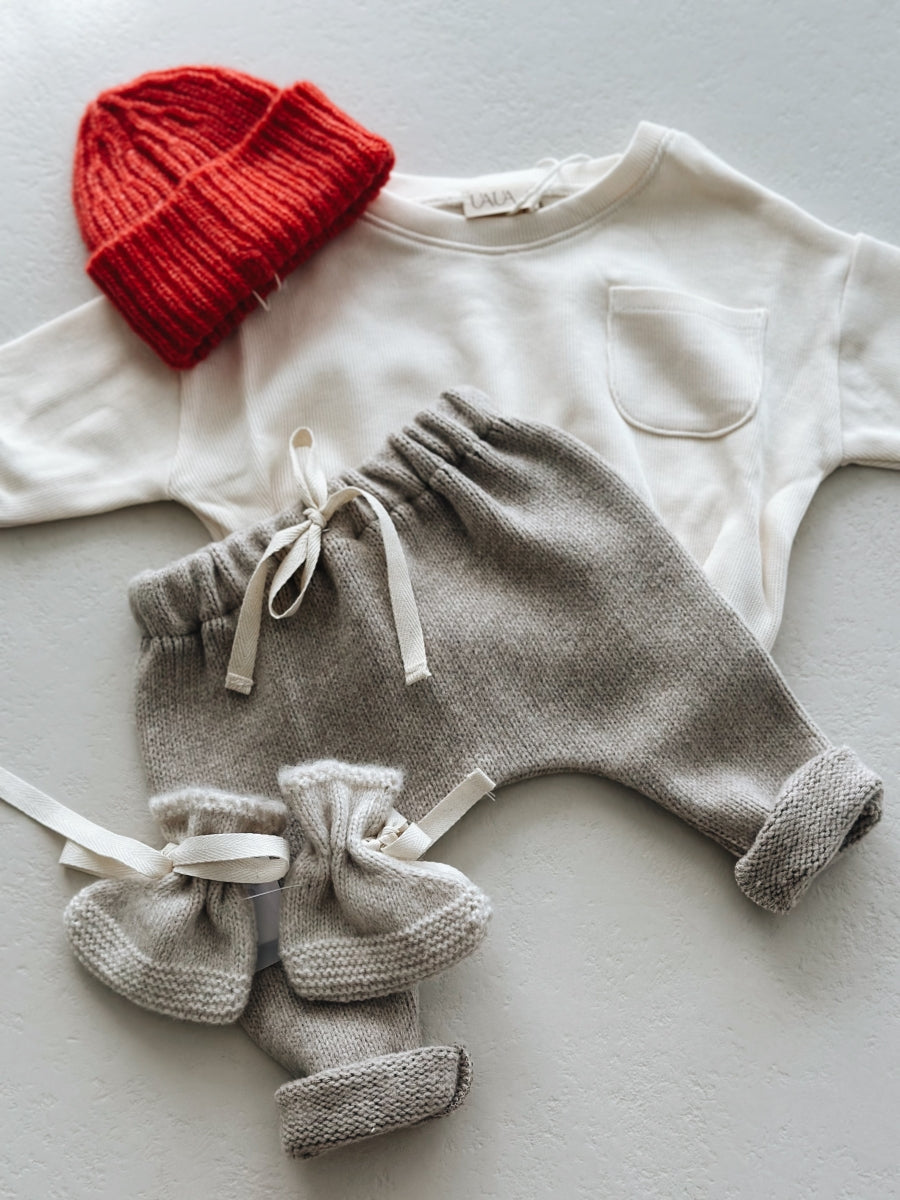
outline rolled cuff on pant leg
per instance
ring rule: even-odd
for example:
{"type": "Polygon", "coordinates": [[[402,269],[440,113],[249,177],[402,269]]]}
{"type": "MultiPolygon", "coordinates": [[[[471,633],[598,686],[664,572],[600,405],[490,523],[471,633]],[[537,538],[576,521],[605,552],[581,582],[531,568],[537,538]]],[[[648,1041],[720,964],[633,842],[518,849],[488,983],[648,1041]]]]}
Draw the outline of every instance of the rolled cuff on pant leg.
{"type": "Polygon", "coordinates": [[[815,877],[842,850],[859,840],[881,818],[882,782],[849,748],[833,748],[810,760],[787,781],[749,850],[736,862],[735,874],[739,887],[752,901],[779,914],[790,910],[815,877]]]}
{"type": "Polygon", "coordinates": [[[458,1046],[428,1046],[324,1070],[281,1086],[275,1096],[281,1110],[282,1143],[286,1152],[296,1158],[310,1158],[333,1149],[447,1114],[460,1105],[469,1091],[472,1077],[471,1063],[465,1048],[458,1046]]]}

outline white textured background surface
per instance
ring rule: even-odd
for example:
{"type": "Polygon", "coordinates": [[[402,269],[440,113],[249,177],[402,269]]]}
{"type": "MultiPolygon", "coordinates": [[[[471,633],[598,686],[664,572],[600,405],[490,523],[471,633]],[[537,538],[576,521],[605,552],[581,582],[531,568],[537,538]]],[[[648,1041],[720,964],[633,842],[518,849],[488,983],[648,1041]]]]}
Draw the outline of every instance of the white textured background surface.
{"type": "MultiPolygon", "coordinates": [[[[900,477],[852,468],[826,482],[803,525],[792,562],[786,618],[774,655],[804,702],[834,740],[850,742],[886,779],[886,817],[870,838],[824,875],[794,913],[779,920],[753,907],[735,888],[730,858],[674,818],[620,788],[586,779],[549,780],[510,788],[448,835],[441,852],[491,893],[497,913],[483,950],[422,991],[426,1031],[435,1041],[465,1040],[478,1072],[468,1104],[449,1119],[302,1165],[281,1157],[272,1094],[285,1075],[236,1029],[204,1030],[143,1013],[92,981],[68,954],[59,914],[83,879],[56,866],[59,839],[9,810],[0,810],[0,1196],[26,1200],[308,1197],[312,1200],[608,1198],[612,1200],[883,1200],[900,1195],[900,681],[900,477]]],[[[73,138],[82,107],[102,88],[164,66],[207,61],[243,68],[284,84],[305,76],[394,144],[404,171],[464,174],[528,165],[545,155],[620,149],[639,117],[689,130],[731,163],[833,224],[900,242],[896,11],[880,1],[610,4],[593,0],[421,3],[409,1],[33,0],[0,5],[0,341],[21,333],[93,295],[67,193],[73,138]]],[[[153,840],[130,710],[136,635],[124,596],[128,578],[202,544],[202,527],[181,509],[164,505],[0,534],[0,762],[116,830],[153,840]]]]}

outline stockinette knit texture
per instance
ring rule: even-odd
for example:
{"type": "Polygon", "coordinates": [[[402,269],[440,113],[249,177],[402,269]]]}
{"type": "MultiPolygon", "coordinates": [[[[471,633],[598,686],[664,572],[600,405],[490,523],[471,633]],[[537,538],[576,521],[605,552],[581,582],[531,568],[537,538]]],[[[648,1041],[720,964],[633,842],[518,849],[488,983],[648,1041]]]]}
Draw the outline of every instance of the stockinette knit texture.
{"type": "Polygon", "coordinates": [[[91,256],[86,270],[141,338],[171,367],[189,368],[205,357],[290,272],[358,216],[384,183],[394,162],[390,144],[352,120],[311,83],[301,82],[284,89],[240,72],[211,66],[188,66],[146,74],[123,86],[104,91],[87,107],[78,132],[72,188],[77,219],[91,256]]]}
{"type": "Polygon", "coordinates": [[[297,1078],[279,1087],[275,1097],[281,1113],[282,1146],[293,1157],[309,1158],[335,1148],[446,1115],[462,1104],[472,1083],[472,1064],[463,1046],[422,1046],[415,990],[359,1002],[339,1003],[305,1000],[292,992],[280,963],[258,973],[241,1024],[254,1041],[297,1078]]]}
{"type": "MultiPolygon", "coordinates": [[[[168,1016],[210,1024],[233,1023],[245,1007],[251,990],[256,958],[256,928],[253,908],[242,885],[201,879],[173,872],[156,881],[141,877],[98,880],[75,895],[65,909],[64,922],[72,949],[85,967],[109,987],[140,1006],[168,1016]]],[[[241,796],[204,788],[187,788],[151,799],[150,808],[168,842],[176,844],[191,836],[224,833],[282,834],[288,813],[280,801],[254,796],[241,796]]]]}
{"type": "Polygon", "coordinates": [[[869,831],[881,815],[882,783],[852,752],[835,747],[808,717],[763,648],[640,498],[588,447],[556,428],[496,415],[475,389],[457,389],[392,438],[377,457],[333,483],[364,488],[386,505],[399,532],[420,615],[432,678],[406,687],[387,592],[383,548],[370,511],[357,499],[333,514],[323,534],[320,559],[299,611],[291,619],[262,623],[252,695],[237,695],[223,687],[237,618],[248,581],[274,533],[301,519],[291,510],[134,581],[130,600],[143,631],[137,707],[147,773],[156,787],[173,787],[197,772],[218,785],[265,791],[260,745],[275,765],[328,756],[358,763],[386,762],[405,770],[404,817],[416,822],[476,766],[499,784],[564,770],[607,775],[649,796],[725,847],[737,860],[737,883],[753,901],[779,913],[791,908],[826,863],[869,831]]]}
{"type": "Polygon", "coordinates": [[[278,780],[290,814],[287,832],[292,862],[283,884],[279,941],[281,960],[294,992],[309,999],[348,1001],[395,993],[442,971],[473,951],[485,935],[490,909],[487,897],[456,868],[433,861],[403,861],[385,855],[376,840],[392,813],[402,787],[402,773],[386,768],[325,761],[282,769],[278,780]]]}

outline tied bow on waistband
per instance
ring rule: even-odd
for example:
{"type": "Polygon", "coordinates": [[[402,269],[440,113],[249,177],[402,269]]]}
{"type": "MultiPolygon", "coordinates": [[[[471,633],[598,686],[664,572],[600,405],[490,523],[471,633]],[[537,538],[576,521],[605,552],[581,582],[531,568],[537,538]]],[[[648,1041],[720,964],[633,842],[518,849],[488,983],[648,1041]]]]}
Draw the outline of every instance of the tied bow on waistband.
{"type": "Polygon", "coordinates": [[[407,685],[429,677],[422,629],[407,567],[399,537],[388,512],[381,502],[369,492],[351,485],[329,494],[325,475],[313,457],[313,436],[308,428],[298,428],[291,436],[290,447],[294,475],[304,506],[303,521],[274,534],[251,577],[241,606],[226,678],[226,688],[246,694],[251,691],[270,559],[286,551],[275,572],[268,594],[268,612],[276,620],[296,614],[304,598],[320,556],[323,529],[337,510],[356,498],[363,498],[376,514],[384,547],[390,599],[407,685]],[[275,607],[278,596],[301,568],[298,594],[292,604],[280,611],[275,607]]]}

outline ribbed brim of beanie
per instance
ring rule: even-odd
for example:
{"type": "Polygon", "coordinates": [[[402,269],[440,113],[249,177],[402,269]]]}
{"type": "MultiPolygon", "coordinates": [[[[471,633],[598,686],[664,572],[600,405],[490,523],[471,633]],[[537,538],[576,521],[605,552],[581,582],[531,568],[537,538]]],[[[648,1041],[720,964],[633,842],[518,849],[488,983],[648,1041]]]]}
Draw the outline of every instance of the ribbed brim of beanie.
{"type": "Polygon", "coordinates": [[[261,80],[220,68],[194,67],[146,75],[122,88],[102,93],[83,116],[76,150],[73,195],[80,227],[91,254],[86,270],[141,338],[171,367],[188,368],[205,358],[282,279],[364,211],[386,181],[395,159],[390,145],[343,113],[313,84],[302,82],[281,91],[261,80]]]}

